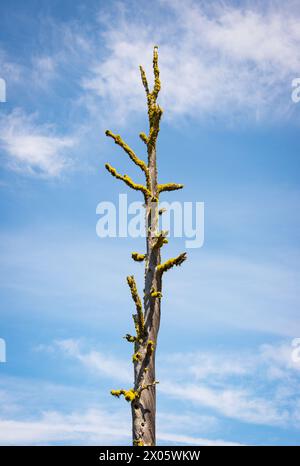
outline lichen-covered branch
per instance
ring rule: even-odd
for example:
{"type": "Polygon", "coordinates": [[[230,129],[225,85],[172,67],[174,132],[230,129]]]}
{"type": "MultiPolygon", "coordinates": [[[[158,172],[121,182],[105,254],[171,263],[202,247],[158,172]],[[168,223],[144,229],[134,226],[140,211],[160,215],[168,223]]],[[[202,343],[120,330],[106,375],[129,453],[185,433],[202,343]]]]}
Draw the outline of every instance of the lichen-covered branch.
{"type": "Polygon", "coordinates": [[[144,132],[141,132],[139,135],[140,139],[147,145],[149,141],[149,140],[147,136],[144,132]]]}
{"type": "Polygon", "coordinates": [[[126,401],[131,402],[135,400],[139,395],[138,392],[133,389],[127,390],[122,389],[118,390],[111,390],[111,395],[112,395],[118,398],[122,395],[123,395],[126,401]]]}
{"type": "Polygon", "coordinates": [[[160,76],[158,62],[158,47],[155,45],[153,53],[153,62],[154,82],[154,86],[152,91],[150,92],[146,74],[142,66],[140,66],[141,77],[143,85],[144,86],[147,98],[148,113],[149,123],[149,136],[146,136],[145,133],[140,133],[140,138],[147,144],[148,148],[154,147],[157,139],[160,128],[159,125],[163,110],[156,102],[158,94],[161,88],[160,76]]]}
{"type": "Polygon", "coordinates": [[[127,340],[127,341],[131,343],[135,343],[137,340],[137,338],[136,337],[129,334],[126,334],[123,338],[127,340]]]}
{"type": "Polygon", "coordinates": [[[174,258],[172,258],[162,264],[158,265],[156,269],[158,272],[162,273],[167,271],[172,268],[172,267],[181,265],[186,259],[187,258],[187,254],[185,252],[174,258]]]}
{"type": "Polygon", "coordinates": [[[122,175],[117,172],[115,168],[110,165],[111,164],[105,163],[105,167],[109,172],[113,176],[116,178],[121,180],[127,184],[130,188],[143,192],[144,196],[147,198],[152,196],[151,190],[150,192],[147,187],[143,185],[135,183],[131,179],[128,175],[122,175]]]}
{"type": "Polygon", "coordinates": [[[135,276],[128,276],[127,278],[127,282],[130,288],[131,292],[132,298],[135,304],[137,312],[137,314],[133,316],[135,324],[137,336],[137,339],[140,340],[144,335],[145,326],[143,310],[142,309],[142,305],[137,289],[136,283],[134,277],[135,276]]]}
{"type": "Polygon", "coordinates": [[[154,290],[152,291],[151,292],[151,297],[153,298],[157,298],[161,299],[162,297],[162,292],[154,290]]]}
{"type": "Polygon", "coordinates": [[[156,236],[153,244],[153,248],[161,248],[163,245],[168,243],[168,239],[165,237],[168,235],[168,231],[160,231],[158,235],[156,236]]]}
{"type": "Polygon", "coordinates": [[[172,191],[181,189],[185,186],[182,184],[171,183],[167,183],[165,184],[159,184],[158,187],[158,192],[160,193],[166,191],[172,191]]]}
{"type": "Polygon", "coordinates": [[[147,384],[143,385],[136,390],[132,388],[133,389],[126,390],[122,389],[116,390],[111,390],[111,395],[116,397],[118,398],[122,395],[123,395],[126,401],[131,402],[139,398],[142,391],[146,390],[155,385],[159,383],[159,381],[154,381],[154,382],[147,384]]]}
{"type": "Polygon", "coordinates": [[[138,157],[135,153],[130,147],[129,145],[124,142],[120,135],[116,135],[109,130],[105,130],[107,131],[105,132],[106,136],[110,137],[114,140],[116,144],[123,148],[123,149],[129,156],[132,161],[145,173],[147,188],[151,187],[150,186],[150,183],[149,170],[145,162],[138,157]]]}
{"type": "Polygon", "coordinates": [[[131,255],[133,260],[139,262],[141,262],[145,260],[146,256],[145,254],[140,254],[136,252],[133,252],[131,255]]]}
{"type": "Polygon", "coordinates": [[[152,93],[154,98],[156,99],[161,88],[160,75],[158,63],[158,46],[154,46],[153,58],[153,62],[154,82],[154,88],[152,93]]]}
{"type": "Polygon", "coordinates": [[[142,82],[147,96],[149,95],[150,91],[149,92],[149,87],[147,79],[146,74],[142,66],[140,64],[140,70],[142,82]]]}
{"type": "Polygon", "coordinates": [[[159,381],[155,381],[153,382],[148,384],[142,385],[140,389],[138,389],[139,394],[140,393],[144,390],[146,390],[153,386],[156,386],[154,385],[159,384],[159,381]]]}
{"type": "Polygon", "coordinates": [[[156,142],[160,128],[159,123],[160,125],[160,120],[163,113],[163,111],[159,105],[155,104],[154,104],[152,109],[151,110],[151,124],[149,136],[148,141],[148,146],[154,145],[156,142]]]}

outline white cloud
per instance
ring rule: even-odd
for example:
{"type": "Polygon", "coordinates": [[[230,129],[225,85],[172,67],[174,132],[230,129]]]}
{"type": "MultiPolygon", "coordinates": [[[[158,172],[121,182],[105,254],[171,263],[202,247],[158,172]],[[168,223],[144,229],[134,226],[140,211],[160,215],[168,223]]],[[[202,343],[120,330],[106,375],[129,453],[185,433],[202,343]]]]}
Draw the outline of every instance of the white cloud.
{"type": "Polygon", "coordinates": [[[160,64],[162,80],[161,102],[166,111],[166,117],[172,120],[176,117],[184,115],[206,118],[225,114],[227,123],[238,117],[257,119],[274,117],[285,118],[294,108],[290,98],[291,91],[290,78],[299,72],[300,63],[299,50],[300,44],[298,11],[290,11],[286,6],[264,9],[257,4],[247,8],[240,6],[230,6],[220,2],[211,7],[199,2],[187,2],[184,9],[180,1],[161,1],[160,15],[148,15],[146,6],[145,14],[137,14],[138,20],[132,15],[130,10],[114,11],[114,22],[108,21],[109,27],[102,35],[107,51],[105,58],[95,62],[90,69],[90,73],[83,81],[83,87],[111,104],[109,108],[124,122],[129,113],[144,110],[143,90],[139,79],[138,64],[144,65],[152,82],[151,61],[151,51],[155,42],[160,45],[160,64]],[[158,26],[163,22],[163,28],[158,26]]]}
{"type": "Polygon", "coordinates": [[[24,71],[22,67],[22,66],[8,58],[7,54],[4,49],[0,48],[0,77],[5,79],[7,82],[12,83],[19,82],[22,77],[24,71]]]}
{"type": "Polygon", "coordinates": [[[204,438],[194,437],[193,436],[162,432],[158,434],[160,440],[164,440],[174,442],[175,445],[185,444],[188,445],[212,446],[242,446],[242,444],[235,442],[226,441],[221,439],[216,439],[216,440],[204,438]]]}
{"type": "Polygon", "coordinates": [[[58,77],[58,70],[57,70],[59,63],[57,58],[52,56],[44,55],[38,56],[33,56],[32,61],[31,78],[35,86],[39,86],[49,91],[49,83],[57,77],[58,77]]]}
{"type": "MultiPolygon", "coordinates": [[[[160,443],[215,445],[238,444],[230,439],[219,439],[217,433],[221,431],[224,418],[256,425],[287,427],[298,430],[300,417],[300,399],[298,395],[299,377],[299,367],[292,366],[289,362],[288,352],[289,344],[283,343],[263,345],[255,350],[246,350],[242,353],[221,351],[208,353],[186,353],[171,355],[160,360],[160,371],[163,376],[158,387],[161,407],[164,399],[176,398],[176,414],[163,408],[158,411],[158,437],[160,443]],[[279,379],[269,375],[270,368],[280,368],[282,375],[279,379]],[[204,431],[211,434],[210,438],[200,436],[204,431]],[[197,365],[204,366],[203,372],[196,371],[197,365]],[[246,359],[247,363],[243,366],[242,360],[246,359]],[[169,377],[163,377],[167,371],[169,377]]],[[[15,390],[10,388],[9,396],[2,390],[0,394],[8,408],[1,411],[0,431],[5,432],[0,438],[1,443],[9,442],[31,444],[49,443],[53,442],[87,444],[128,441],[128,419],[126,419],[127,406],[123,405],[116,412],[112,407],[104,409],[94,406],[98,396],[70,392],[70,388],[66,389],[49,387],[41,390],[30,382],[28,386],[18,383],[18,387],[23,387],[17,397],[11,397],[15,390]],[[47,409],[43,409],[43,403],[40,398],[42,392],[48,400],[50,391],[52,400],[55,395],[64,406],[64,397],[77,406],[77,410],[66,412],[71,404],[67,404],[64,411],[51,412],[47,409]],[[26,405],[32,412],[33,399],[38,406],[36,419],[29,418],[22,411],[26,405]],[[30,393],[30,404],[24,403],[30,393]],[[78,403],[78,399],[84,400],[84,405],[78,403]],[[18,404],[22,405],[21,413],[17,408],[18,404]],[[32,391],[33,386],[39,395],[32,391]]],[[[67,356],[73,358],[89,369],[92,376],[96,378],[100,376],[130,383],[131,375],[125,371],[126,363],[112,356],[105,356],[99,351],[83,351],[78,341],[70,339],[58,341],[47,348],[56,353],[57,349],[67,356]]],[[[268,443],[268,437],[261,438],[261,443],[268,443]]]]}
{"type": "Polygon", "coordinates": [[[290,344],[282,343],[275,346],[270,344],[265,344],[261,346],[260,351],[260,358],[262,362],[267,366],[267,375],[272,379],[283,379],[287,380],[294,376],[300,375],[300,363],[293,360],[292,354],[294,347],[290,344]]]}
{"type": "Polygon", "coordinates": [[[69,414],[63,414],[59,412],[46,412],[39,418],[35,420],[22,420],[0,419],[0,444],[5,445],[32,445],[49,444],[56,442],[63,444],[70,442],[81,445],[88,445],[93,444],[104,445],[124,443],[129,443],[130,431],[125,423],[115,415],[99,409],[91,409],[85,412],[76,412],[69,414]]]}
{"type": "Polygon", "coordinates": [[[34,115],[28,115],[18,108],[11,113],[0,118],[0,145],[8,157],[8,164],[11,169],[45,177],[57,177],[70,164],[70,160],[66,157],[66,151],[74,146],[76,142],[74,138],[68,137],[64,137],[56,135],[53,127],[49,125],[40,125],[36,123],[34,115]]]}
{"type": "Polygon", "coordinates": [[[195,403],[212,409],[227,417],[249,423],[268,425],[281,425],[286,423],[289,418],[289,412],[286,410],[279,411],[272,400],[270,401],[264,398],[259,398],[251,391],[239,389],[215,389],[204,385],[186,384],[162,383],[160,389],[165,393],[167,393],[173,397],[191,401],[195,403]]]}
{"type": "MultiPolygon", "coordinates": [[[[105,406],[99,406],[99,393],[98,389],[94,391],[82,390],[77,387],[59,385],[35,379],[27,379],[6,377],[0,376],[0,397],[1,401],[0,412],[0,445],[41,445],[58,443],[64,445],[129,445],[131,441],[130,418],[130,410],[127,404],[119,402],[109,397],[105,406]],[[55,409],[49,409],[49,399],[52,405],[55,399],[55,409]],[[118,406],[117,410],[111,407],[118,406]]],[[[180,414],[169,411],[160,410],[158,414],[158,440],[160,444],[232,445],[237,443],[216,438],[215,433],[211,434],[212,439],[190,434],[196,429],[197,433],[214,431],[219,423],[211,416],[192,415],[188,411],[180,414]]],[[[73,349],[71,342],[68,347],[73,349]]]]}
{"type": "MultiPolygon", "coordinates": [[[[118,414],[114,414],[98,409],[91,409],[84,412],[74,412],[69,414],[65,414],[58,412],[46,412],[40,417],[35,420],[22,420],[0,419],[0,445],[42,445],[58,443],[64,445],[68,444],[85,445],[129,445],[131,442],[131,433],[127,422],[123,421],[118,414]]],[[[192,445],[206,445],[213,446],[217,445],[226,446],[233,446],[240,445],[239,443],[216,439],[201,438],[183,434],[159,430],[157,436],[159,444],[192,445]]]]}
{"type": "Polygon", "coordinates": [[[72,339],[68,339],[66,340],[59,340],[54,342],[54,346],[58,347],[63,353],[76,359],[82,363],[88,369],[97,374],[103,375],[129,383],[132,383],[132,376],[129,365],[124,361],[122,361],[111,356],[94,350],[85,352],[81,349],[79,341],[72,339]]]}
{"type": "Polygon", "coordinates": [[[292,346],[287,342],[281,342],[276,344],[269,344],[261,345],[256,351],[250,350],[223,351],[221,347],[219,351],[200,353],[180,353],[168,356],[166,360],[168,372],[174,375],[175,381],[169,380],[160,384],[160,391],[181,400],[188,400],[197,405],[210,409],[226,417],[249,423],[265,425],[274,425],[299,427],[299,402],[298,389],[300,377],[300,364],[292,361],[292,346]]]}
{"type": "MultiPolygon", "coordinates": [[[[298,408],[294,404],[295,388],[298,384],[299,367],[293,366],[289,363],[288,343],[275,345],[262,345],[256,353],[243,351],[239,353],[235,352],[187,353],[172,354],[162,359],[162,366],[167,367],[168,377],[162,379],[158,389],[161,393],[181,400],[188,401],[210,409],[226,417],[249,423],[265,425],[285,425],[289,422],[294,424],[298,422],[299,415],[298,408]],[[284,377],[284,382],[277,377],[277,382],[274,386],[274,374],[279,369],[284,377]],[[261,386],[262,393],[257,392],[257,386],[258,380],[261,386]],[[268,392],[269,396],[264,395],[268,392]]],[[[127,364],[113,357],[105,356],[95,350],[83,354],[77,341],[71,340],[56,341],[55,345],[90,369],[94,375],[103,374],[108,377],[130,383],[132,376],[128,371],[124,370],[127,364]]],[[[165,375],[166,370],[162,369],[165,375]]]]}

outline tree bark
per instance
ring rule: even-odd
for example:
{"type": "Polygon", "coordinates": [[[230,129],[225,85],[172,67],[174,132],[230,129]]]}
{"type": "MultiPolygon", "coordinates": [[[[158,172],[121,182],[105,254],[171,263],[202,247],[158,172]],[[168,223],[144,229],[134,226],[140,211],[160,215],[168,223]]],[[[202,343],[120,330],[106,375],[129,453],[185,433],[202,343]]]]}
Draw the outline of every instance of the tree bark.
{"type": "Polygon", "coordinates": [[[135,444],[142,440],[143,444],[149,446],[156,444],[156,385],[152,383],[156,380],[155,375],[155,357],[158,333],[160,324],[161,302],[160,297],[151,297],[152,289],[161,294],[162,288],[161,274],[157,272],[156,268],[161,262],[161,257],[160,248],[155,246],[159,215],[158,208],[158,201],[153,201],[154,198],[158,198],[157,185],[156,147],[152,145],[148,149],[148,164],[151,187],[153,197],[147,199],[145,204],[146,246],[147,251],[145,269],[144,307],[145,323],[145,338],[142,344],[138,343],[135,344],[135,351],[143,355],[144,359],[140,362],[135,362],[134,371],[134,386],[136,391],[142,385],[149,385],[148,389],[142,391],[139,400],[132,403],[133,444],[135,444]],[[154,342],[153,348],[151,352],[147,351],[147,342],[154,342]]]}

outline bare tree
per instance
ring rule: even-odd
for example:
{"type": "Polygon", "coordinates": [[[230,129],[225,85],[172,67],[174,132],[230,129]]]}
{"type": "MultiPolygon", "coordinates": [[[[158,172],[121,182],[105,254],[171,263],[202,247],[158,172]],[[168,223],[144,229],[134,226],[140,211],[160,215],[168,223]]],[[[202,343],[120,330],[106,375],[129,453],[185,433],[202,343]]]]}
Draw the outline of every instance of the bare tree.
{"type": "Polygon", "coordinates": [[[127,334],[124,338],[134,344],[134,353],[132,359],[134,366],[134,386],[130,389],[111,390],[111,394],[117,397],[123,395],[126,400],[131,403],[132,411],[132,426],[133,446],[152,446],[156,444],[155,422],[156,412],[156,386],[157,382],[155,378],[155,356],[157,340],[160,323],[162,288],[162,275],[174,266],[181,265],[186,258],[186,252],[161,263],[161,249],[167,242],[168,231],[159,231],[159,215],[163,214],[163,209],[159,209],[159,197],[162,192],[182,189],[183,185],[174,183],[158,184],[157,171],[156,143],[160,127],[160,122],[163,111],[157,102],[157,98],[161,87],[158,63],[158,47],[155,45],[153,55],[154,86],[151,93],[144,69],[140,66],[141,79],[146,92],[149,122],[149,134],[140,133],[140,137],[147,147],[148,161],[147,163],[140,159],[121,137],[107,130],[105,134],[110,137],[127,153],[130,158],[144,173],[145,185],[134,183],[128,175],[121,175],[111,165],[107,164],[105,166],[112,176],[125,182],[130,188],[142,192],[145,200],[146,253],[142,254],[135,252],[131,253],[133,260],[145,263],[145,284],[143,306],[139,296],[134,276],[128,276],[127,280],[136,309],[136,313],[133,316],[136,334],[134,336],[127,334]]]}

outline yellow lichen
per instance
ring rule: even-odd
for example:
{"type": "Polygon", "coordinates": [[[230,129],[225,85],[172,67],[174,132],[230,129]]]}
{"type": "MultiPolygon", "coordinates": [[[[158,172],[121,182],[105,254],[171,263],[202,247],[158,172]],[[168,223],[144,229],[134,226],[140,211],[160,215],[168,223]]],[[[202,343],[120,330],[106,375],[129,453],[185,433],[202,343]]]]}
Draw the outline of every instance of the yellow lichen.
{"type": "Polygon", "coordinates": [[[133,389],[126,390],[122,389],[118,390],[111,390],[111,395],[112,395],[119,398],[122,394],[123,395],[126,401],[131,402],[135,400],[135,399],[139,397],[139,393],[133,389]]]}
{"type": "Polygon", "coordinates": [[[145,162],[138,157],[137,156],[133,150],[124,142],[120,135],[116,135],[109,130],[105,131],[106,136],[108,136],[114,139],[115,143],[121,147],[122,147],[124,151],[128,154],[130,158],[145,174],[148,188],[150,185],[150,179],[149,170],[145,162]]]}
{"type": "Polygon", "coordinates": [[[133,446],[143,446],[145,445],[142,439],[134,439],[133,442],[133,446]]]}
{"type": "Polygon", "coordinates": [[[150,94],[149,93],[149,88],[146,76],[146,74],[142,66],[138,67],[140,68],[141,77],[143,85],[145,89],[146,95],[150,94]]]}
{"type": "Polygon", "coordinates": [[[168,235],[168,231],[160,231],[156,236],[155,241],[153,245],[153,248],[157,248],[157,249],[162,247],[163,245],[168,243],[168,239],[165,237],[168,235]]]}
{"type": "Polygon", "coordinates": [[[154,46],[153,55],[153,61],[154,81],[154,88],[152,93],[155,98],[157,98],[157,96],[161,88],[161,85],[159,76],[158,57],[158,45],[154,46]]]}
{"type": "Polygon", "coordinates": [[[123,338],[127,340],[128,342],[132,342],[132,343],[136,342],[136,337],[134,336],[129,335],[131,334],[126,334],[123,338]]]}
{"type": "Polygon", "coordinates": [[[172,258],[167,261],[164,263],[157,266],[156,269],[158,272],[162,273],[170,269],[174,266],[178,266],[182,264],[186,259],[187,255],[186,253],[183,253],[181,254],[175,258],[172,258]]]}
{"type": "Polygon", "coordinates": [[[172,191],[181,189],[185,186],[182,184],[171,183],[168,183],[164,184],[159,184],[157,188],[159,193],[166,191],[172,191]]]}
{"type": "Polygon", "coordinates": [[[138,393],[133,389],[129,389],[131,390],[126,391],[124,395],[126,401],[131,402],[135,400],[138,396],[138,393]]]}
{"type": "Polygon", "coordinates": [[[137,312],[137,314],[134,314],[133,317],[136,331],[137,339],[139,340],[143,338],[144,332],[144,316],[142,308],[142,304],[139,296],[138,293],[134,277],[132,276],[128,276],[127,278],[127,282],[130,288],[131,292],[132,298],[136,306],[137,312]]]}
{"type": "Polygon", "coordinates": [[[154,352],[155,344],[153,341],[154,340],[148,340],[147,345],[147,353],[150,355],[154,352]]]}
{"type": "Polygon", "coordinates": [[[163,112],[162,108],[157,104],[153,104],[153,102],[149,102],[149,110],[148,110],[150,125],[150,129],[148,141],[148,146],[154,146],[158,136],[160,129],[159,125],[163,112]]]}
{"type": "Polygon", "coordinates": [[[151,297],[154,298],[160,298],[158,299],[162,298],[163,295],[162,294],[160,291],[152,291],[151,293],[151,297]]]}
{"type": "Polygon", "coordinates": [[[135,190],[137,190],[143,192],[146,198],[153,196],[151,192],[146,186],[133,182],[131,179],[128,175],[122,175],[117,172],[115,168],[110,165],[111,164],[105,163],[105,167],[109,172],[113,176],[118,179],[122,180],[124,182],[130,187],[135,190]]]}
{"type": "Polygon", "coordinates": [[[111,396],[112,395],[119,398],[122,393],[123,395],[124,390],[111,390],[110,394],[111,392],[111,396]]]}
{"type": "Polygon", "coordinates": [[[132,357],[132,361],[133,363],[138,362],[140,362],[142,358],[142,357],[141,353],[137,352],[135,353],[134,353],[132,357]]]}
{"type": "Polygon", "coordinates": [[[144,385],[141,386],[138,391],[140,393],[144,390],[151,388],[149,387],[154,387],[155,385],[159,383],[159,381],[154,381],[154,382],[144,385]]]}
{"type": "Polygon", "coordinates": [[[140,139],[147,145],[148,143],[148,139],[147,135],[143,132],[142,131],[139,135],[140,139]]]}
{"type": "Polygon", "coordinates": [[[149,123],[149,138],[143,133],[140,134],[141,139],[148,145],[148,151],[151,146],[154,147],[156,142],[159,131],[159,124],[163,111],[159,105],[156,102],[158,94],[161,88],[161,84],[159,75],[158,56],[158,48],[159,47],[155,46],[153,52],[153,61],[154,83],[154,87],[151,93],[149,89],[148,83],[144,69],[140,66],[141,77],[143,85],[144,86],[147,98],[148,113],[149,123]]]}
{"type": "Polygon", "coordinates": [[[141,262],[145,260],[146,255],[144,254],[140,254],[136,252],[133,252],[131,256],[132,256],[132,259],[138,262],[141,262]]]}

